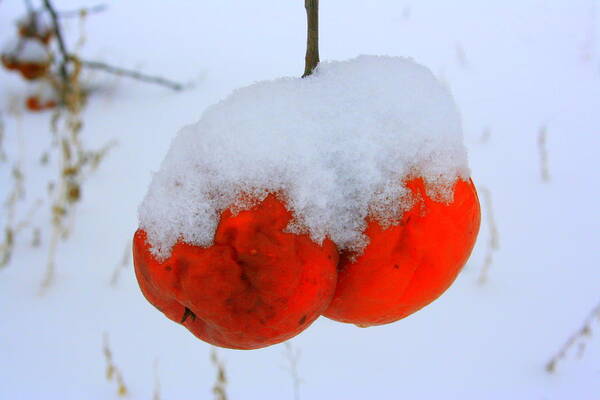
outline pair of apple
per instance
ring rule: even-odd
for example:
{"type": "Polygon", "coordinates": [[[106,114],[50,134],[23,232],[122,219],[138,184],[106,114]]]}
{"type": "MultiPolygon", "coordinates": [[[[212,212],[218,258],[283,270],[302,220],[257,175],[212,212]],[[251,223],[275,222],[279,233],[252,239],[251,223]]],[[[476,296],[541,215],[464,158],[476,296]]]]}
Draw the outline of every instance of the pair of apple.
{"type": "Polygon", "coordinates": [[[424,179],[415,177],[404,184],[410,189],[413,204],[394,225],[383,227],[375,220],[368,219],[365,233],[370,241],[361,254],[341,253],[330,239],[326,239],[319,245],[308,236],[285,232],[292,215],[277,196],[269,195],[253,208],[234,215],[230,210],[222,211],[211,247],[200,247],[180,242],[174,245],[170,257],[159,262],[153,255],[145,232],[140,229],[135,233],[133,247],[135,270],[140,287],[147,300],[172,320],[182,324],[200,339],[218,346],[239,349],[255,349],[282,342],[300,333],[321,315],[337,321],[364,326],[386,324],[408,316],[436,299],[449,287],[470,255],[479,229],[480,211],[476,190],[471,180],[456,179],[453,189],[453,197],[450,202],[438,201],[428,196],[424,179]]]}

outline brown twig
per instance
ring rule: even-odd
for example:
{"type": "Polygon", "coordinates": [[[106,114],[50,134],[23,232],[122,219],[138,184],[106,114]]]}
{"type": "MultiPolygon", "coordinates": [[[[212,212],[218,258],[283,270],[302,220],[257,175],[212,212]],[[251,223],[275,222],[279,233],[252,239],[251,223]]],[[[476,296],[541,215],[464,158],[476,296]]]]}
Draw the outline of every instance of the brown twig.
{"type": "Polygon", "coordinates": [[[546,364],[545,368],[548,373],[554,373],[556,370],[557,364],[566,357],[567,352],[577,344],[579,344],[578,349],[578,356],[581,357],[585,348],[585,338],[591,336],[593,320],[600,320],[600,301],[592,310],[585,319],[582,326],[578,330],[573,333],[559,350],[546,364]]]}
{"type": "Polygon", "coordinates": [[[90,69],[99,70],[119,76],[123,76],[145,82],[164,86],[176,91],[180,91],[184,89],[185,85],[157,76],[153,76],[144,74],[138,71],[125,69],[120,67],[113,66],[103,62],[82,60],[79,60],[82,66],[82,67],[90,69]]]}
{"type": "Polygon", "coordinates": [[[215,396],[215,400],[227,400],[226,388],[227,382],[226,374],[224,364],[218,357],[216,349],[212,346],[210,356],[211,361],[217,370],[217,374],[215,382],[212,389],[215,396]]]}
{"type": "Polygon", "coordinates": [[[114,363],[111,349],[110,348],[108,340],[108,334],[105,332],[103,335],[103,352],[105,359],[107,367],[106,368],[106,379],[111,382],[114,378],[117,384],[117,395],[120,397],[124,397],[128,395],[128,390],[126,386],[122,375],[119,369],[114,363]]]}
{"type": "Polygon", "coordinates": [[[318,12],[319,0],[305,0],[305,7],[307,15],[307,46],[305,60],[305,68],[303,78],[311,75],[318,64],[320,62],[318,42],[319,38],[318,19],[318,12]]]}

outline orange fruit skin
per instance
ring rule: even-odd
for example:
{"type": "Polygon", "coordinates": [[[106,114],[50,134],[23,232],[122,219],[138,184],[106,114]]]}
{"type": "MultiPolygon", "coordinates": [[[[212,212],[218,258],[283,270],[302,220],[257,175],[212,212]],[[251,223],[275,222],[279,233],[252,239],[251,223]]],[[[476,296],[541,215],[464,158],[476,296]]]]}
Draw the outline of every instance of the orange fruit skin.
{"type": "Polygon", "coordinates": [[[47,74],[50,64],[49,62],[45,63],[26,62],[22,62],[11,57],[5,56],[3,55],[1,58],[2,63],[5,68],[9,70],[14,70],[20,72],[23,78],[27,80],[35,80],[40,78],[47,74]]]}
{"type": "Polygon", "coordinates": [[[47,46],[49,44],[50,40],[54,35],[53,30],[47,30],[39,31],[35,29],[31,29],[31,27],[27,24],[23,24],[18,27],[19,36],[27,38],[33,38],[38,40],[42,43],[47,46]]]}
{"type": "Polygon", "coordinates": [[[271,195],[251,209],[234,215],[227,209],[222,213],[214,238],[214,244],[209,247],[201,247],[179,242],[173,246],[171,256],[159,263],[150,251],[145,232],[139,229],[135,234],[133,246],[135,273],[144,297],[170,319],[182,324],[200,339],[218,346],[237,349],[255,349],[285,341],[307,328],[329,305],[336,287],[338,254],[335,244],[327,238],[321,246],[313,242],[308,235],[298,235],[284,232],[292,216],[281,201],[271,195]]]}
{"type": "Polygon", "coordinates": [[[478,234],[480,223],[480,207],[476,191],[472,181],[457,180],[454,187],[454,198],[450,203],[436,202],[426,195],[424,181],[419,178],[406,182],[415,201],[414,207],[404,213],[399,224],[383,229],[377,221],[368,220],[365,232],[370,241],[363,253],[354,259],[345,254],[341,254],[338,269],[338,283],[334,297],[324,315],[333,320],[364,326],[387,324],[406,317],[437,299],[453,282],[470,255],[478,234]]]}
{"type": "Polygon", "coordinates": [[[52,100],[47,100],[43,102],[36,96],[31,96],[26,99],[25,105],[27,109],[34,112],[38,112],[53,108],[57,105],[56,101],[52,100]]]}

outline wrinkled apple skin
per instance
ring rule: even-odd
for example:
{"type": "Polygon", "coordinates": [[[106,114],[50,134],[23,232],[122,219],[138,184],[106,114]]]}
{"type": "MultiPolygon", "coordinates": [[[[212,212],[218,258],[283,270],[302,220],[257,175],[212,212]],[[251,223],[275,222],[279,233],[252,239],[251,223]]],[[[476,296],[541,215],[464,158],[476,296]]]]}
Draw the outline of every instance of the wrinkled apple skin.
{"type": "Polygon", "coordinates": [[[228,210],[223,212],[214,237],[214,244],[209,247],[200,247],[180,242],[173,246],[171,256],[162,262],[157,261],[150,250],[145,231],[139,230],[135,233],[133,247],[135,271],[142,292],[149,302],[174,321],[182,324],[200,339],[218,346],[237,349],[256,349],[284,341],[300,333],[322,314],[329,304],[336,287],[338,254],[334,243],[326,239],[321,246],[313,242],[309,236],[283,232],[291,219],[291,214],[277,197],[271,195],[251,209],[234,215],[228,210]]]}
{"type": "Polygon", "coordinates": [[[434,201],[426,195],[424,182],[421,178],[410,180],[407,184],[415,201],[414,206],[402,215],[401,222],[384,230],[376,221],[368,220],[365,233],[370,241],[363,253],[355,258],[342,253],[338,267],[338,283],[334,297],[324,315],[333,320],[364,326],[387,324],[408,316],[437,299],[452,283],[469,257],[476,240],[480,224],[480,207],[473,181],[457,180],[454,187],[454,199],[449,203],[434,201]]]}

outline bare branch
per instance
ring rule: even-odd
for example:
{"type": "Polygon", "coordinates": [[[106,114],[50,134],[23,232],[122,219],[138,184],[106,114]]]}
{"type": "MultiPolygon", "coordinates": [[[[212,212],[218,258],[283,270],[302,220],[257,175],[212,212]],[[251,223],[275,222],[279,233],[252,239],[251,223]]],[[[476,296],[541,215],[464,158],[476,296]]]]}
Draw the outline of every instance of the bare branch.
{"type": "MultiPolygon", "coordinates": [[[[162,77],[149,75],[136,71],[110,65],[105,62],[82,60],[69,52],[66,46],[59,21],[59,17],[77,15],[81,16],[91,12],[97,12],[102,11],[106,8],[105,5],[99,5],[92,7],[69,12],[58,13],[50,0],[43,0],[46,11],[50,14],[52,20],[53,30],[56,36],[61,59],[59,66],[59,73],[64,87],[61,91],[63,97],[67,97],[70,91],[71,82],[68,70],[68,64],[71,63],[75,64],[76,68],[79,66],[90,69],[99,70],[116,75],[138,80],[143,82],[155,84],[167,87],[176,91],[184,90],[184,85],[167,79],[162,77]]],[[[67,102],[63,98],[63,103],[67,102]]]]}
{"type": "Polygon", "coordinates": [[[302,76],[303,78],[311,75],[314,70],[320,61],[318,42],[319,38],[318,27],[318,12],[319,0],[305,0],[305,5],[307,16],[307,47],[305,59],[305,70],[302,76]]]}
{"type": "Polygon", "coordinates": [[[567,352],[577,344],[579,344],[578,349],[578,357],[581,357],[585,348],[585,344],[584,339],[590,336],[592,331],[592,324],[595,319],[600,320],[600,301],[592,310],[585,319],[583,325],[574,333],[573,333],[559,350],[547,363],[545,368],[548,373],[552,373],[556,371],[557,364],[566,357],[567,352]]]}
{"type": "MultiPolygon", "coordinates": [[[[184,85],[161,77],[144,74],[134,70],[130,70],[110,65],[103,62],[94,61],[80,60],[82,67],[90,69],[99,70],[116,75],[130,78],[145,82],[164,86],[176,91],[180,91],[184,89],[184,85]]],[[[73,55],[70,59],[74,59],[73,55]]]]}
{"type": "Polygon", "coordinates": [[[74,10],[64,11],[60,11],[56,13],[59,18],[65,18],[78,17],[82,15],[89,15],[95,13],[99,13],[105,11],[108,7],[104,4],[100,4],[90,7],[82,8],[74,10]]]}
{"type": "Polygon", "coordinates": [[[60,25],[58,21],[58,16],[56,11],[50,0],[43,0],[45,8],[51,16],[53,27],[53,29],[57,39],[59,50],[61,54],[61,61],[59,65],[59,69],[62,80],[67,89],[69,86],[69,80],[67,68],[67,65],[69,61],[69,54],[67,50],[60,25]]]}

